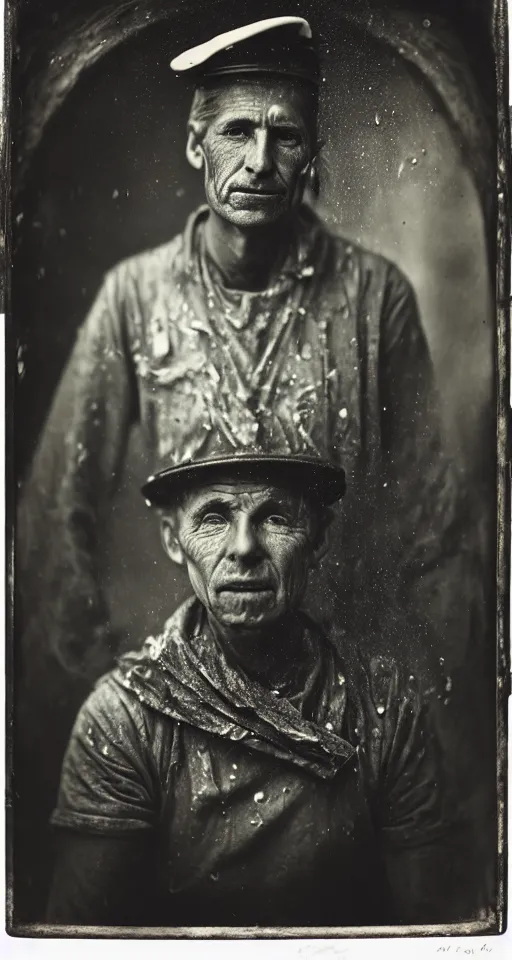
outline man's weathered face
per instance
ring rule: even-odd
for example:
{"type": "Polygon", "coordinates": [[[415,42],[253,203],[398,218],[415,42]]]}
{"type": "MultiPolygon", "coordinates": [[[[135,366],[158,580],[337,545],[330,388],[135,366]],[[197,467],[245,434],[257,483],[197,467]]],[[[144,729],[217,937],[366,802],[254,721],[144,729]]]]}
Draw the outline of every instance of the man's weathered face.
{"type": "Polygon", "coordinates": [[[176,512],[174,519],[175,533],[194,591],[199,599],[217,622],[226,627],[258,628],[271,623],[297,607],[303,597],[308,571],[314,558],[313,540],[316,529],[311,509],[301,498],[284,489],[256,483],[220,482],[190,493],[176,512]]]}
{"type": "Polygon", "coordinates": [[[274,223],[298,207],[302,201],[308,165],[312,158],[315,120],[312,105],[312,93],[299,85],[289,81],[260,79],[227,85],[215,92],[216,107],[214,115],[207,123],[200,147],[204,161],[205,191],[208,204],[220,217],[242,228],[274,223]]]}

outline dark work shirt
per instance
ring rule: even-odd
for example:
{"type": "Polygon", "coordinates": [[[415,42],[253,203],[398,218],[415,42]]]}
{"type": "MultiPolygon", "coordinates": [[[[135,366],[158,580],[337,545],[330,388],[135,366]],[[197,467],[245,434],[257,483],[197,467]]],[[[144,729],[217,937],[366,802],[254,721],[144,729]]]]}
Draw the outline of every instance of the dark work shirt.
{"type": "Polygon", "coordinates": [[[360,625],[362,616],[381,618],[396,600],[421,621],[433,623],[434,644],[441,636],[446,664],[462,659],[471,634],[469,608],[479,594],[477,577],[468,568],[468,521],[456,477],[442,453],[432,366],[413,291],[405,277],[393,264],[332,233],[306,207],[302,210],[288,260],[267,290],[250,294],[227,290],[202,254],[202,233],[208,210],[203,207],[191,217],[184,232],[160,247],[126,260],[108,273],[81,331],[56,395],[23,495],[18,528],[19,583],[23,599],[23,629],[27,673],[40,669],[50,651],[69,669],[96,679],[109,664],[109,623],[99,564],[107,505],[117,486],[131,425],[139,423],[147,454],[148,474],[165,459],[195,457],[218,418],[234,430],[240,448],[253,438],[255,404],[265,445],[265,410],[272,412],[271,431],[281,422],[283,453],[290,436],[286,424],[292,421],[311,452],[321,449],[344,466],[348,480],[343,516],[337,514],[333,548],[309,594],[308,603],[314,614],[360,625]],[[460,522],[466,522],[463,551],[460,522]]]}
{"type": "Polygon", "coordinates": [[[354,652],[346,663],[309,619],[303,618],[310,666],[305,672],[298,668],[295,688],[285,698],[264,688],[230,665],[207,631],[198,602],[188,602],[171,618],[160,637],[148,640],[140,652],[124,656],[115,670],[100,681],[78,715],[64,762],[59,798],[53,821],[63,835],[63,852],[56,872],[49,910],[50,922],[101,924],[335,926],[378,923],[425,923],[459,919],[453,867],[453,824],[447,806],[438,755],[415,679],[382,657],[366,661],[354,652]]]}

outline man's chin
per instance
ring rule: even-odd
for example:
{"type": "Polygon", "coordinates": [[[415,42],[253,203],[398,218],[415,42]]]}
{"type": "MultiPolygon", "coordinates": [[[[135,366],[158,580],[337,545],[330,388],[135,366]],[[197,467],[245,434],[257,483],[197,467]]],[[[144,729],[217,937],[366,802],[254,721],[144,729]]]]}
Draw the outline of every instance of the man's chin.
{"type": "Polygon", "coordinates": [[[235,206],[228,203],[224,208],[223,213],[224,219],[238,227],[243,228],[270,226],[278,222],[285,216],[288,211],[287,205],[283,202],[263,204],[256,206],[235,206]]]}
{"type": "Polygon", "coordinates": [[[270,601],[276,597],[269,591],[265,597],[237,597],[234,602],[220,603],[215,611],[215,616],[218,622],[228,627],[240,627],[248,630],[260,628],[275,621],[278,616],[278,612],[270,601]]]}

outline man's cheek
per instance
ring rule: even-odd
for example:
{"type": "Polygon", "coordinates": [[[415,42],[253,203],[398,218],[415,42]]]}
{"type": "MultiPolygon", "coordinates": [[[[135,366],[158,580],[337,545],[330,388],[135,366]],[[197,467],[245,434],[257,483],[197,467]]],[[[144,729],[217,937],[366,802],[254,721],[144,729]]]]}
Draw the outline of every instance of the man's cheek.
{"type": "Polygon", "coordinates": [[[205,149],[207,187],[213,194],[221,199],[227,199],[224,195],[226,186],[233,171],[237,167],[236,158],[232,156],[233,151],[229,144],[224,145],[218,145],[213,148],[205,149]]]}

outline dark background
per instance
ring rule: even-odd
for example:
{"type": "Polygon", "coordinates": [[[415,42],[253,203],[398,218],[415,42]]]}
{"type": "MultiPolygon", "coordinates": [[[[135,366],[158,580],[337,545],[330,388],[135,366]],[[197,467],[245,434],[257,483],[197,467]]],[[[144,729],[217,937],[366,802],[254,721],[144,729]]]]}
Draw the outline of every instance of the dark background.
{"type": "MultiPolygon", "coordinates": [[[[171,238],[202,199],[202,182],[184,158],[185,129],[192,91],[169,72],[168,61],[180,50],[231,26],[283,12],[305,14],[319,35],[324,60],[321,134],[325,139],[320,210],[334,228],[394,260],[414,283],[443,401],[444,426],[451,449],[482,502],[481,535],[492,575],[494,500],[494,387],[493,222],[494,68],[489,4],[473,2],[398,5],[288,2],[285,9],[273,3],[165,4],[177,14],[162,22],[160,3],[119,4],[133,19],[101,19],[112,5],[89,2],[25,2],[18,5],[13,82],[13,263],[10,305],[16,333],[18,376],[15,397],[15,471],[20,484],[28,468],[53,392],[76,334],[106,269],[122,258],[171,238]]],[[[156,629],[183,596],[184,580],[167,565],[137,487],[148,471],[134,430],[124,479],[114,504],[102,563],[114,621],[128,647],[156,629]]],[[[15,754],[15,788],[32,796],[27,808],[19,809],[15,855],[15,908],[19,919],[41,919],[52,846],[45,823],[54,801],[58,772],[73,716],[89,686],[61,673],[57,666],[46,719],[48,734],[35,759],[23,743],[15,754]]],[[[446,672],[455,676],[468,665],[480,672],[477,696],[466,676],[446,705],[467,732],[468,763],[473,756],[476,804],[492,830],[492,683],[495,654],[492,644],[493,605],[489,609],[490,634],[479,649],[446,650],[446,672]]],[[[34,728],[43,721],[34,705],[34,728]]]]}

